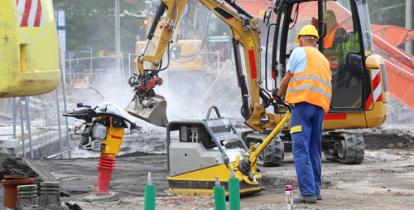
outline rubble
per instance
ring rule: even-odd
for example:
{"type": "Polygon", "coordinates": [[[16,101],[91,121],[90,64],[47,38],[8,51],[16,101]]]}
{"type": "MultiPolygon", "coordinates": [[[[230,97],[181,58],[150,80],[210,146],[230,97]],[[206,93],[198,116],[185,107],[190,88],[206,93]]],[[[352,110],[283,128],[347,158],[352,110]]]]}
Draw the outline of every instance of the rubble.
{"type": "Polygon", "coordinates": [[[0,152],[0,180],[1,178],[2,180],[5,175],[13,175],[28,176],[33,178],[37,178],[39,175],[29,167],[24,159],[19,157],[2,154],[0,152]]]}
{"type": "MultiPolygon", "coordinates": [[[[83,209],[139,209],[143,204],[143,197],[146,180],[147,172],[152,172],[153,180],[157,187],[157,209],[205,209],[213,209],[214,202],[212,197],[199,197],[177,196],[168,195],[164,191],[168,186],[166,178],[168,174],[166,161],[164,138],[161,133],[156,137],[149,135],[142,139],[134,142],[134,146],[147,145],[146,152],[137,151],[126,146],[124,153],[118,157],[118,164],[111,183],[111,191],[119,193],[119,200],[111,202],[105,201],[86,202],[82,199],[90,193],[89,185],[96,185],[96,168],[97,158],[87,158],[29,161],[16,157],[0,154],[2,162],[0,171],[2,175],[14,173],[21,175],[27,175],[41,178],[51,176],[61,183],[62,187],[69,192],[70,197],[62,198],[64,202],[75,203],[83,209]],[[150,151],[157,151],[162,154],[155,154],[150,151]]],[[[317,208],[330,208],[334,206],[340,207],[337,199],[358,199],[362,197],[366,199],[383,198],[378,205],[390,206],[392,202],[391,198],[400,200],[395,204],[398,208],[408,204],[407,198],[414,195],[413,187],[414,180],[410,176],[414,171],[414,147],[412,143],[414,138],[411,132],[393,128],[383,128],[370,131],[355,130],[354,132],[361,132],[366,140],[367,153],[366,158],[362,165],[345,165],[323,161],[323,193],[326,200],[318,204],[317,208]],[[401,183],[393,184],[393,177],[400,177],[401,183]],[[392,144],[393,149],[386,148],[392,144]],[[362,185],[355,189],[355,185],[362,185]]],[[[247,209],[275,209],[284,208],[283,204],[284,200],[283,191],[284,185],[294,183],[295,174],[291,157],[287,156],[281,167],[265,168],[262,181],[267,189],[256,196],[243,198],[241,205],[247,209]]],[[[296,209],[315,208],[312,206],[296,206],[296,209]]],[[[294,193],[298,192],[296,188],[294,193]]]]}

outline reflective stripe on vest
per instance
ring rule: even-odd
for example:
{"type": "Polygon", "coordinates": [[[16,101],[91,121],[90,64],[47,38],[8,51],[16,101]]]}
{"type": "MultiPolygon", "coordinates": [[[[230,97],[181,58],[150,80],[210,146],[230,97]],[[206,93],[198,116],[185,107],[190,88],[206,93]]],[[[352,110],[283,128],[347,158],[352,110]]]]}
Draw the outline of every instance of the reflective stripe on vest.
{"type": "Polygon", "coordinates": [[[307,79],[314,80],[323,84],[329,87],[330,88],[332,87],[331,82],[328,82],[324,80],[318,76],[314,75],[302,75],[291,79],[290,81],[295,82],[307,79]]]}
{"type": "Polygon", "coordinates": [[[320,88],[315,87],[310,85],[302,85],[304,86],[300,86],[296,88],[293,88],[286,91],[291,92],[289,93],[294,94],[298,92],[299,91],[308,90],[313,92],[317,92],[322,94],[327,98],[330,100],[331,100],[331,94],[320,88]]]}
{"type": "Polygon", "coordinates": [[[323,108],[325,112],[329,111],[330,104],[332,91],[331,76],[331,71],[329,68],[329,63],[323,54],[319,52],[316,48],[310,47],[303,47],[306,53],[307,65],[304,71],[299,73],[293,74],[290,80],[286,95],[286,101],[291,104],[306,102],[323,108]]]}

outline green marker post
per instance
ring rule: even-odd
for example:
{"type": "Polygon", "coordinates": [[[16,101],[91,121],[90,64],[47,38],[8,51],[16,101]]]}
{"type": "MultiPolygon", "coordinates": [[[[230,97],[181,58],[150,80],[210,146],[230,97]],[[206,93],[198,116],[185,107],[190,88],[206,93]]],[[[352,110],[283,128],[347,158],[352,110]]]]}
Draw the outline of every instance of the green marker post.
{"type": "Polygon", "coordinates": [[[215,210],[226,210],[225,190],[224,186],[221,186],[220,182],[218,177],[216,175],[215,179],[216,179],[215,185],[213,189],[214,189],[214,196],[215,206],[215,210]]]}
{"type": "Polygon", "coordinates": [[[240,191],[239,180],[235,177],[233,168],[232,170],[231,168],[231,173],[230,177],[228,181],[229,201],[229,204],[230,210],[240,210],[240,191]]]}
{"type": "Polygon", "coordinates": [[[147,179],[147,183],[145,187],[144,198],[145,196],[144,205],[144,210],[155,210],[156,198],[156,187],[153,183],[152,185],[151,175],[151,171],[150,173],[149,171],[147,179]]]}

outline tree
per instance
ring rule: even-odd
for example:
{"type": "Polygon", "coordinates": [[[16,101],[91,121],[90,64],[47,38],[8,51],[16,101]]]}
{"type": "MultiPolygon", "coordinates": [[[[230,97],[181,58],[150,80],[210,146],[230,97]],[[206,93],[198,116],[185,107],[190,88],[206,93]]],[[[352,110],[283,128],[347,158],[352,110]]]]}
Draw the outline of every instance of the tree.
{"type": "MultiPolygon", "coordinates": [[[[114,0],[54,0],[55,8],[63,9],[66,13],[67,45],[67,49],[70,51],[75,51],[93,48],[95,52],[101,50],[114,52],[114,0]]],[[[144,9],[144,2],[141,0],[121,0],[121,33],[122,51],[127,52],[134,52],[138,18],[137,15],[144,9]]]]}
{"type": "Polygon", "coordinates": [[[393,1],[385,0],[369,0],[368,3],[370,12],[371,22],[374,24],[383,24],[400,26],[404,26],[405,22],[405,0],[397,0],[393,1]]]}

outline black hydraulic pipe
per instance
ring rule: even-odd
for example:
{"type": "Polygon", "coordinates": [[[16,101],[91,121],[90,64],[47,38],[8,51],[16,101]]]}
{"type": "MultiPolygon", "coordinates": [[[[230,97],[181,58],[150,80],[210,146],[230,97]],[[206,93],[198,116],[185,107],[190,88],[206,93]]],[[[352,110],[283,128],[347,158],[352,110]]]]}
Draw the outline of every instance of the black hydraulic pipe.
{"type": "Polygon", "coordinates": [[[252,15],[248,13],[248,12],[238,5],[232,0],[225,0],[225,2],[229,4],[231,6],[240,14],[242,14],[250,19],[254,18],[253,17],[252,15]]]}
{"type": "Polygon", "coordinates": [[[319,38],[319,50],[322,51],[324,47],[324,45],[322,37],[324,37],[326,32],[324,16],[324,2],[322,1],[318,1],[318,18],[319,22],[318,24],[319,38]]]}
{"type": "Polygon", "coordinates": [[[240,87],[242,99],[242,109],[243,111],[242,116],[246,119],[250,117],[250,111],[248,101],[249,96],[248,89],[246,83],[246,79],[244,75],[242,70],[240,56],[238,48],[238,44],[237,40],[233,39],[232,39],[234,58],[235,63],[237,78],[238,82],[238,86],[240,87]]]}
{"type": "Polygon", "coordinates": [[[147,39],[150,40],[153,38],[156,28],[162,16],[167,8],[167,7],[162,1],[160,5],[158,8],[155,16],[150,28],[149,32],[147,36],[147,39]]]}
{"type": "MultiPolygon", "coordinates": [[[[275,29],[274,36],[273,34],[273,39],[272,54],[271,71],[277,71],[278,61],[278,56],[280,60],[280,55],[281,51],[280,50],[278,54],[278,47],[279,49],[278,42],[279,36],[281,36],[281,34],[278,34],[281,32],[280,28],[284,26],[282,25],[281,27],[281,18],[284,14],[283,8],[282,8],[280,4],[280,7],[278,7],[276,24],[275,29]]],[[[274,88],[276,89],[278,84],[275,81],[275,86],[274,88]]]]}
{"type": "Polygon", "coordinates": [[[251,115],[249,107],[249,103],[248,99],[249,97],[248,89],[246,83],[246,79],[244,75],[242,75],[241,78],[241,86],[240,86],[242,98],[242,109],[243,111],[242,116],[246,119],[248,119],[251,115]]]}
{"type": "Polygon", "coordinates": [[[240,57],[239,52],[237,48],[238,46],[238,42],[234,39],[232,39],[233,53],[234,55],[235,67],[237,75],[238,86],[241,87],[241,77],[242,73],[240,57]]]}

